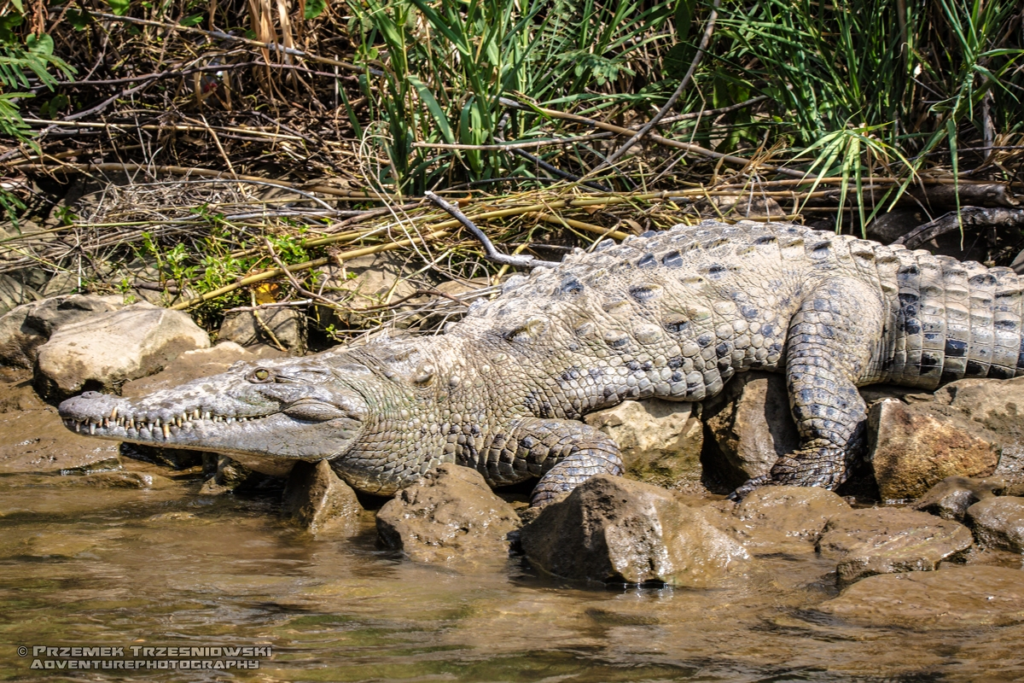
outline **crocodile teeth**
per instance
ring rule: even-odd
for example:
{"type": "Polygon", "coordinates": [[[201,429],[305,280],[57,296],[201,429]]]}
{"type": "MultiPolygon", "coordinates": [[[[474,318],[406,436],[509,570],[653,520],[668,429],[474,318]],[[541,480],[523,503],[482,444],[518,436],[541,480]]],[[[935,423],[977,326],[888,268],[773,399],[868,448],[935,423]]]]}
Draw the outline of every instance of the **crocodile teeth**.
{"type": "Polygon", "coordinates": [[[170,437],[170,429],[169,425],[165,424],[164,424],[162,428],[163,434],[165,439],[169,439],[170,437]]]}
{"type": "Polygon", "coordinates": [[[110,420],[117,420],[118,414],[118,408],[115,406],[112,410],[109,417],[110,420]]]}
{"type": "Polygon", "coordinates": [[[193,412],[193,419],[200,419],[200,411],[197,407],[193,412]]]}
{"type": "Polygon", "coordinates": [[[212,419],[211,418],[211,414],[210,411],[207,411],[203,413],[203,419],[208,420],[212,419]]]}
{"type": "Polygon", "coordinates": [[[91,422],[90,423],[89,427],[90,435],[95,435],[95,428],[96,424],[91,422]]]}

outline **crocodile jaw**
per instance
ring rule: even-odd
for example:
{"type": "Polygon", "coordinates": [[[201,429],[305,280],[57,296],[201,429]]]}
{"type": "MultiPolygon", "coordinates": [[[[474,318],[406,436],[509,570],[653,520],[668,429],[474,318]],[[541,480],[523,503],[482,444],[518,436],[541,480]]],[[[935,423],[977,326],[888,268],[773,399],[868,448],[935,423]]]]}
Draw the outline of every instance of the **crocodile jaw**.
{"type": "Polygon", "coordinates": [[[195,381],[174,389],[158,392],[137,401],[91,392],[68,399],[59,406],[59,413],[66,427],[85,436],[156,446],[226,453],[252,469],[274,475],[284,475],[299,460],[313,461],[334,458],[348,451],[362,431],[366,406],[358,393],[315,376],[309,383],[294,375],[288,384],[254,384],[246,380],[249,368],[239,368],[217,376],[195,381]]]}

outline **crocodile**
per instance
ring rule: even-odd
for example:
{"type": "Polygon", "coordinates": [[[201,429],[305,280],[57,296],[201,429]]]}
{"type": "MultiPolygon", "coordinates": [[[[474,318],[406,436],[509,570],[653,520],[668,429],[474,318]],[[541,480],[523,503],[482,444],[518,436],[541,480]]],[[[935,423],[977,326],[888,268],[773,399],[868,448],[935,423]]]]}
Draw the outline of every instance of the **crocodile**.
{"type": "Polygon", "coordinates": [[[1012,271],[785,223],[721,223],[706,221],[574,251],[559,265],[511,277],[494,300],[474,302],[463,319],[436,336],[392,338],[306,357],[232,366],[227,372],[134,400],[89,392],[61,403],[60,412],[68,428],[102,438],[226,453],[254,470],[282,475],[297,461],[328,460],[336,473],[357,490],[390,496],[445,461],[475,468],[494,486],[538,478],[531,504],[544,506],[595,474],[623,472],[618,445],[580,420],[585,414],[631,400],[701,401],[717,394],[733,375],[755,369],[785,373],[791,410],[800,438],[800,448],[779,458],[769,474],[747,481],[740,492],[771,483],[835,488],[846,480],[865,446],[866,405],[857,387],[882,382],[928,389],[965,377],[1011,378],[1024,373],[1021,321],[1021,281],[1012,271]]]}

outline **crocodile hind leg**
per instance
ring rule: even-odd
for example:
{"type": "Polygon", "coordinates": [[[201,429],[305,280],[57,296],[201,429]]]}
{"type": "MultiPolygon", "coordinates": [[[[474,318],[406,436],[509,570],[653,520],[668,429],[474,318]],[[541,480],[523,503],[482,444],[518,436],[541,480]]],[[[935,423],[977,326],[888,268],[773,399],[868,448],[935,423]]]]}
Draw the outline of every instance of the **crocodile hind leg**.
{"type": "Polygon", "coordinates": [[[525,468],[534,475],[542,475],[532,494],[531,505],[539,507],[552,502],[596,474],[622,475],[623,469],[619,448],[610,437],[582,422],[552,419],[526,418],[517,424],[510,435],[515,447],[513,467],[517,469],[525,468]]]}
{"type": "Polygon", "coordinates": [[[867,283],[845,278],[837,278],[823,283],[810,292],[790,323],[787,341],[786,364],[787,386],[791,409],[801,440],[801,448],[778,459],[769,476],[748,481],[736,493],[741,496],[758,485],[775,484],[824,487],[831,490],[843,483],[865,446],[866,404],[857,389],[859,381],[875,371],[871,364],[876,340],[882,339],[885,308],[879,296],[867,283]]]}

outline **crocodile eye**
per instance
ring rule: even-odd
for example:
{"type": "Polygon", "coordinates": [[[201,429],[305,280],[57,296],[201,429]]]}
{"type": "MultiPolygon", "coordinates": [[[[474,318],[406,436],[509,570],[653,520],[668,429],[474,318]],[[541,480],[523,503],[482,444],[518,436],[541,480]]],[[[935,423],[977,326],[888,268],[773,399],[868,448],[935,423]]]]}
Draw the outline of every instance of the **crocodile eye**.
{"type": "Polygon", "coordinates": [[[250,376],[249,381],[261,383],[267,382],[272,380],[270,371],[264,368],[258,368],[250,376]]]}

